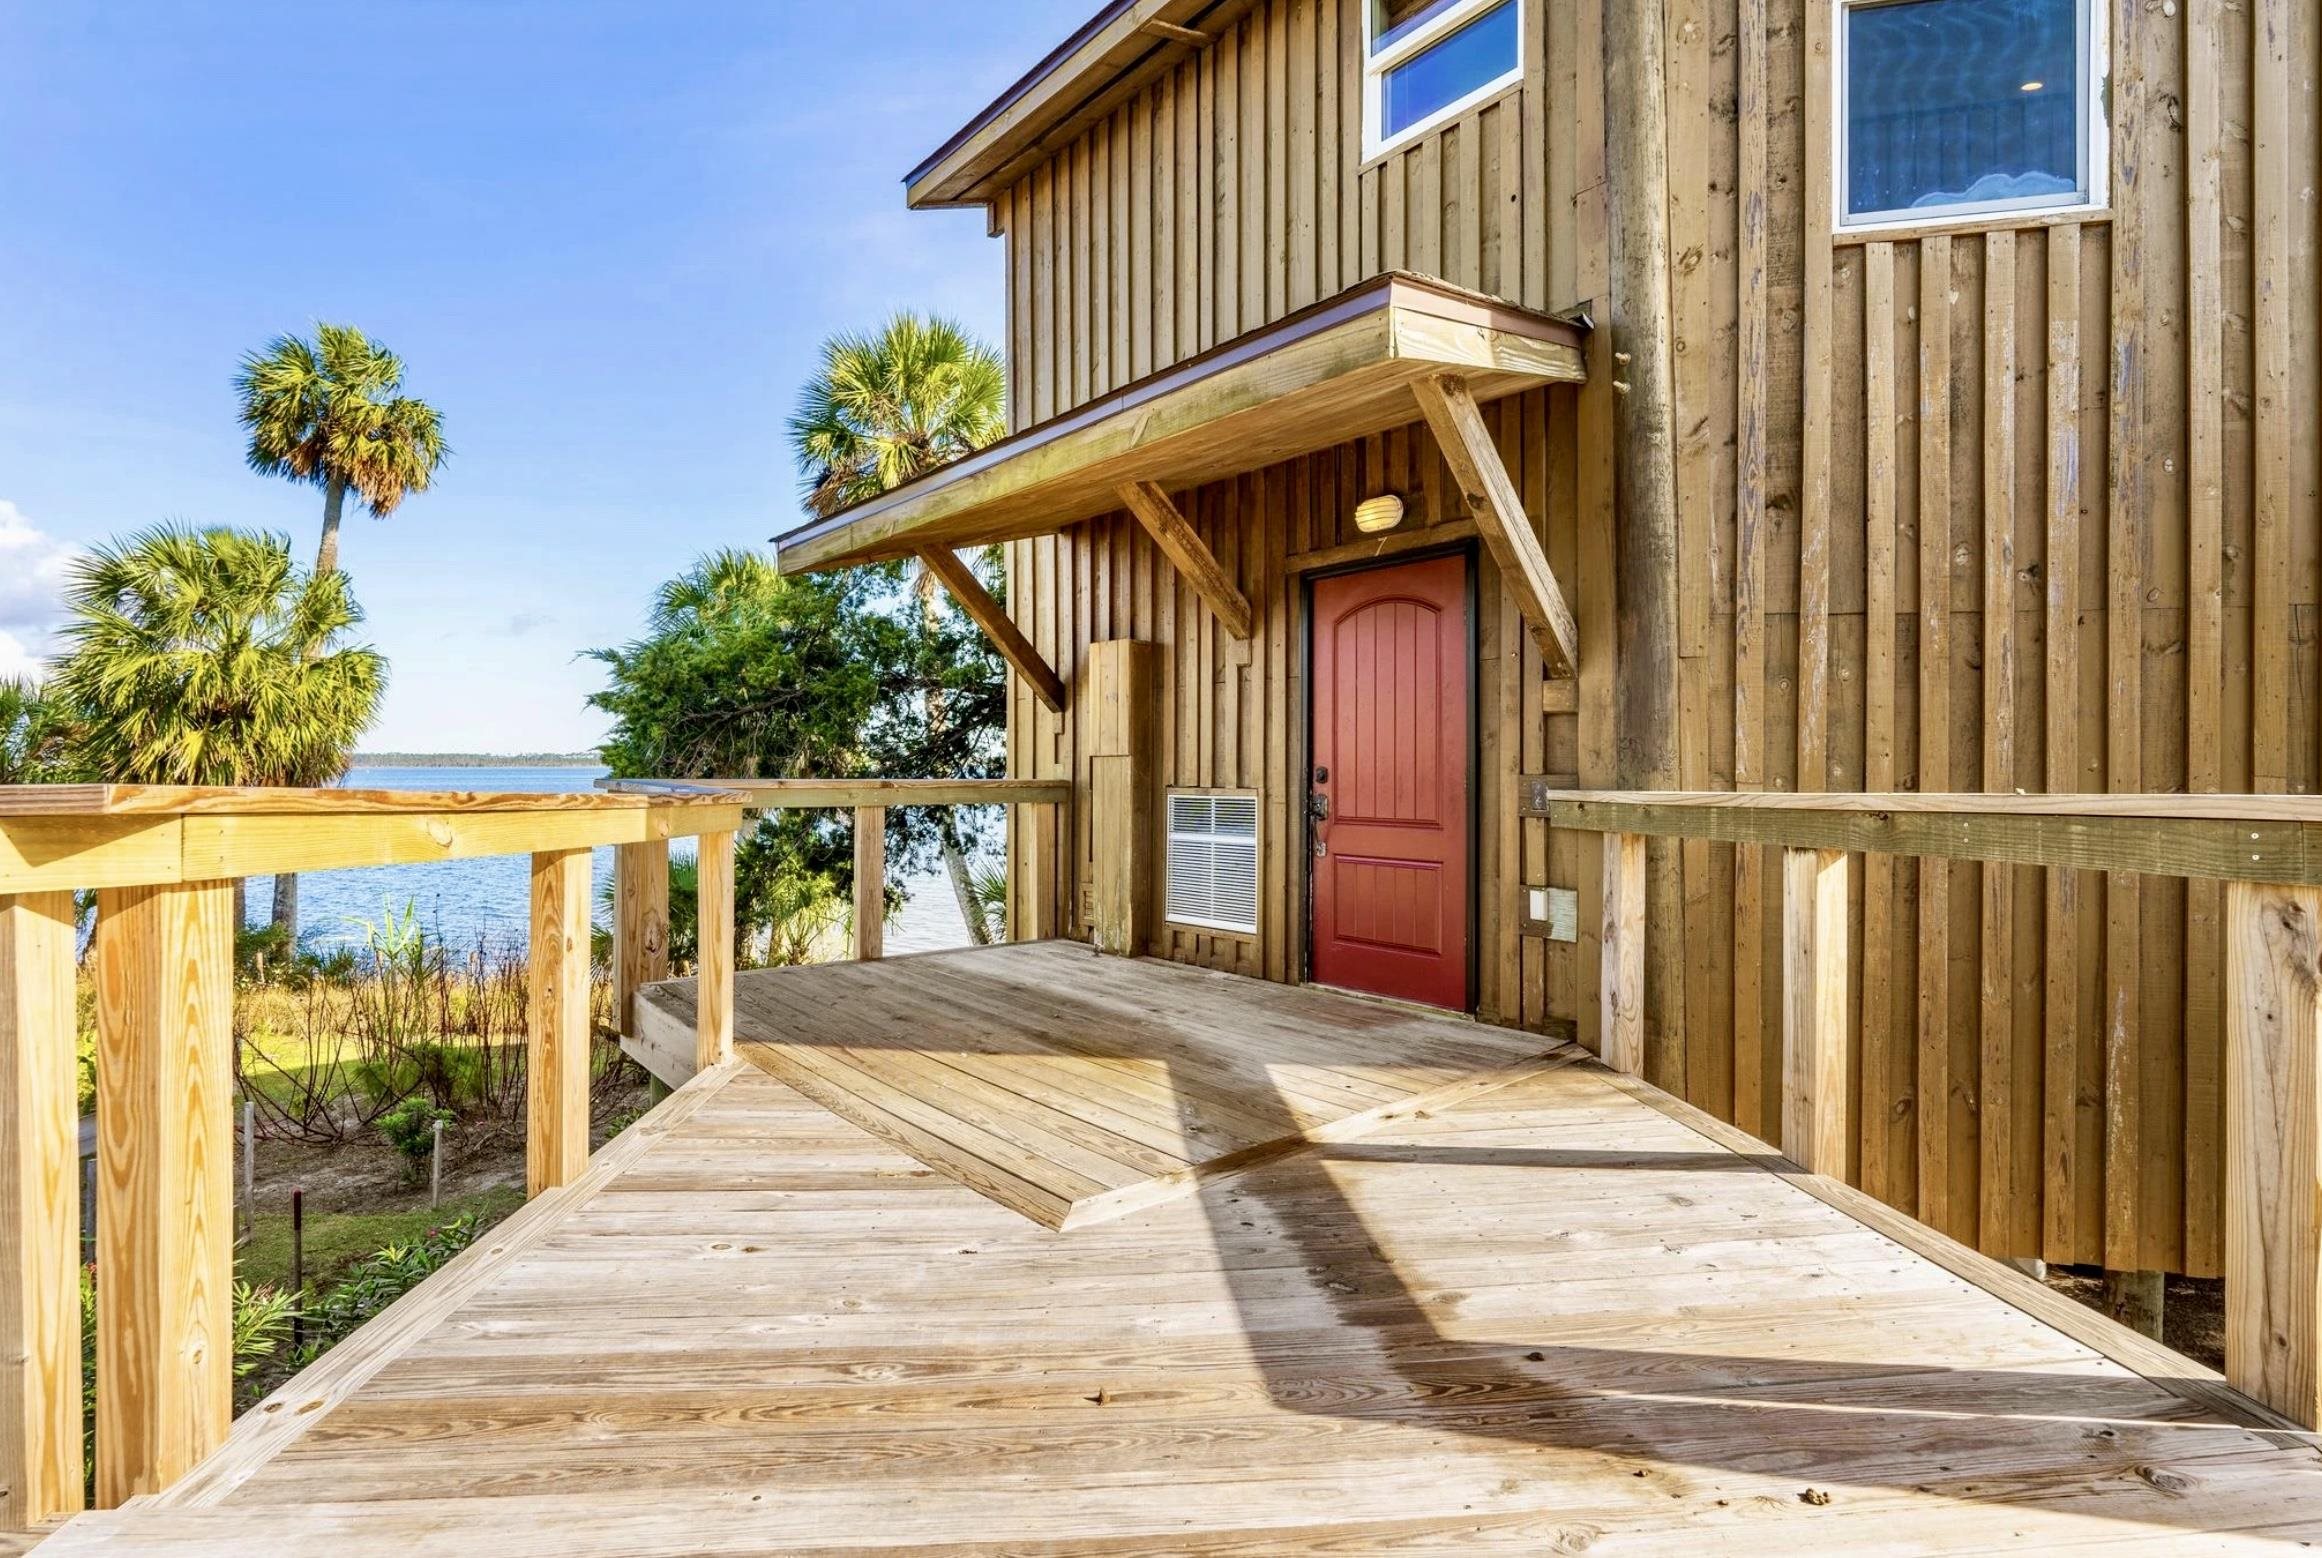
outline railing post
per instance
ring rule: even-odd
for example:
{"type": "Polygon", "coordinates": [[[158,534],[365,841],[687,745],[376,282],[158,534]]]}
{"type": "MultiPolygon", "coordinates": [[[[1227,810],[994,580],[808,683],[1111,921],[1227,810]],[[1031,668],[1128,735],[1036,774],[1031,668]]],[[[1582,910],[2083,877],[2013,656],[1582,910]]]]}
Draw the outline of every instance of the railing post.
{"type": "Polygon", "coordinates": [[[532,857],[527,1080],[527,1187],[532,1197],[570,1183],[584,1173],[589,1155],[591,851],[582,850],[537,853],[532,857]]]}
{"type": "Polygon", "coordinates": [[[640,988],[669,978],[668,938],[669,842],[663,838],[617,846],[615,860],[615,927],[614,965],[616,1021],[622,1033],[633,1037],[636,1032],[635,997],[640,988]]]}
{"type": "Polygon", "coordinates": [[[2233,1386],[2309,1429],[2322,1426],[2322,889],[2233,883],[2226,890],[2226,1371],[2233,1386]]]}
{"type": "Polygon", "coordinates": [[[885,807],[863,806],[854,810],[854,954],[856,961],[875,961],[883,958],[885,903],[885,807]]]}
{"type": "Polygon", "coordinates": [[[1646,896],[1647,841],[1643,835],[1603,834],[1603,880],[1600,973],[1602,1061],[1617,1071],[1641,1077],[1644,1067],[1646,896]]]}
{"type": "Polygon", "coordinates": [[[1846,1179],[1849,1165],[1848,933],[1849,855],[1838,851],[1787,848],[1784,853],[1783,941],[1784,1020],[1782,1146],[1784,1153],[1810,1172],[1846,1179]]]}
{"type": "Polygon", "coordinates": [[[219,883],[112,889],[100,894],[97,940],[99,1187],[97,1500],[103,1508],[168,1487],[223,1441],[232,1416],[232,886],[219,883]]]}
{"type": "Polygon", "coordinates": [[[78,1179],[76,1085],[75,913],[70,893],[0,897],[0,1528],[19,1530],[83,1508],[80,1313],[78,1298],[78,1179]]]}
{"type": "Polygon", "coordinates": [[[699,839],[697,906],[697,1071],[710,1069],[731,1057],[734,1037],[734,980],[736,964],[735,894],[735,834],[706,835],[699,839]]]}

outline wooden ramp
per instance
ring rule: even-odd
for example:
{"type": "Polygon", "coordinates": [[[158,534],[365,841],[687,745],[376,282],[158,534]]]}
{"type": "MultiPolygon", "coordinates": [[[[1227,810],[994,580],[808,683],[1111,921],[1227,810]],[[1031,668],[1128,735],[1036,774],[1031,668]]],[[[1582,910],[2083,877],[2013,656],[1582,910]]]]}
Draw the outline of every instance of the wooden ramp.
{"type": "Polygon", "coordinates": [[[835,1554],[931,1547],[958,1554],[1451,1552],[1784,1555],[1806,1552],[2269,1552],[2322,1538],[2322,1465],[2304,1436],[2266,1431],[2214,1377],[1583,1059],[1479,1097],[1386,1124],[1360,1142],[1309,1146],[1140,1215],[1065,1235],[1034,1225],[737,1061],[699,1078],[604,1152],[583,1182],[539,1201],[242,1421],[221,1454],[148,1504],[76,1520],[43,1558],[134,1552],[159,1558],[835,1554]]]}
{"type": "MultiPolygon", "coordinates": [[[[812,1099],[949,1176],[1052,1229],[1078,1229],[1189,1194],[1203,1179],[1245,1170],[1308,1143],[1355,1140],[1390,1123],[1469,1099],[1563,1062],[1542,1037],[1315,990],[1296,991],[1159,961],[1104,959],[1073,943],[1050,942],[741,975],[736,988],[737,1053],[812,1099]]],[[[692,1032],[691,983],[657,987],[647,997],[673,1032],[692,1032]]]]}

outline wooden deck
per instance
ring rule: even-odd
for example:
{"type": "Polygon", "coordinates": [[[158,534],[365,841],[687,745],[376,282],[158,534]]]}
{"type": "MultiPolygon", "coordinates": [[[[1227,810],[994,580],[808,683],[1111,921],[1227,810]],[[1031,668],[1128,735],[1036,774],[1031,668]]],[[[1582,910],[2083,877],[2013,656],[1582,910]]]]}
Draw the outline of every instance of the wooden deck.
{"type": "MultiPolygon", "coordinates": [[[[2274,1430],[2212,1376],[1568,1050],[1507,1086],[1378,1122],[1357,1141],[1311,1143],[1105,1224],[1056,1232],[841,1118],[745,1059],[700,1076],[601,1155],[581,1182],[548,1195],[239,1424],[229,1445],[182,1484],[143,1506],[79,1518],[43,1554],[493,1554],[832,1553],[919,1546],[964,1553],[1428,1551],[1750,1553],[2099,1549],[2252,1552],[2322,1538],[2322,1461],[2307,1438],[2274,1430]]],[[[1261,1091],[1311,1061],[1252,1067],[1235,1050],[1346,1009],[1333,998],[1226,982],[1245,1018],[1174,1039],[1166,1075],[1195,1098],[1232,1076],[1287,1137],[1311,1108],[1261,1091]]],[[[1149,1062],[1168,1018],[1125,995],[1148,971],[1111,961],[1072,969],[1073,998],[1121,1007],[1124,1054],[1149,1062]]],[[[981,1047],[993,1074],[1055,1064],[1041,1013],[1022,1013],[1022,1043],[981,1047]]],[[[1056,948],[958,955],[963,969],[1001,982],[1056,948]]],[[[1483,1029],[1361,1008],[1447,1046],[1483,1040],[1483,1029]]],[[[863,972],[883,989],[932,989],[929,959],[863,972]]],[[[988,1040],[1020,1030],[990,1013],[988,1040]]],[[[924,1074],[889,1071],[905,1095],[924,1074]]]]}
{"type": "MultiPolygon", "coordinates": [[[[913,958],[906,964],[842,964],[741,976],[736,991],[738,1054],[812,1099],[973,1188],[1051,1228],[1076,1229],[1189,1194],[1201,1180],[1243,1170],[1312,1142],[1354,1140],[1398,1119],[1474,1097],[1547,1067],[1551,1045],[1538,1037],[1321,991],[1293,991],[1159,961],[1100,961],[1086,947],[1057,942],[913,958]]],[[[693,1030],[691,983],[664,987],[647,996],[679,1033],[693,1030]]]]}

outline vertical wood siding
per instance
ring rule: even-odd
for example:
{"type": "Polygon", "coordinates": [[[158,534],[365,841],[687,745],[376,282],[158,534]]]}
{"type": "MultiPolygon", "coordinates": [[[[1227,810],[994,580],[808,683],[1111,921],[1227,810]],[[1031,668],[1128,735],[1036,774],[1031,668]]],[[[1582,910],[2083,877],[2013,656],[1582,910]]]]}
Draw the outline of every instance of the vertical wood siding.
{"type": "MultiPolygon", "coordinates": [[[[2322,299],[2315,288],[2318,15],[2291,0],[2113,5],[2112,208],[2086,218],[1875,238],[1831,234],[1827,0],[1667,0],[1680,552],[1679,703],[1681,781],[1690,788],[2313,792],[2322,782],[2322,439],[2322,299]]],[[[1528,84],[1371,168],[1360,160],[1360,26],[1356,0],[1273,0],[1015,186],[996,215],[1009,240],[1014,419],[1035,422],[1390,268],[1410,268],[1544,309],[1607,308],[1599,14],[1580,0],[1534,0],[1527,11],[1528,84]]],[[[2213,1274],[2222,1260],[2218,892],[2183,882],[1890,861],[1856,872],[1857,1177],[1868,1190],[1991,1253],[2213,1274]]],[[[1014,608],[1067,679],[1093,638],[1151,636],[1167,646],[1162,741],[1170,782],[1261,788],[1267,817],[1267,920],[1255,941],[1175,935],[1169,955],[1277,978],[1296,978],[1304,693],[1292,558],[1335,544],[1354,500],[1393,487],[1429,522],[1451,517],[1449,479],[1418,428],[1203,490],[1187,510],[1262,611],[1253,645],[1227,640],[1125,518],[1009,548],[1014,608]]],[[[1599,332],[1586,390],[1510,401],[1492,414],[1583,634],[1576,714],[1541,715],[1542,667],[1486,564],[1480,618],[1483,997],[1494,1015],[1596,1038],[1596,843],[1514,819],[1509,781],[1527,771],[1612,782],[1613,567],[1608,350],[1599,332]],[[1519,933],[1523,884],[1577,888],[1582,940],[1558,945],[1519,933]]],[[[1654,1080],[1761,1136],[1776,1131],[1778,877],[1758,851],[1684,845],[1684,1041],[1654,1080]]],[[[1017,696],[1009,743],[1018,773],[1073,773],[1072,724],[1017,696]]]]}

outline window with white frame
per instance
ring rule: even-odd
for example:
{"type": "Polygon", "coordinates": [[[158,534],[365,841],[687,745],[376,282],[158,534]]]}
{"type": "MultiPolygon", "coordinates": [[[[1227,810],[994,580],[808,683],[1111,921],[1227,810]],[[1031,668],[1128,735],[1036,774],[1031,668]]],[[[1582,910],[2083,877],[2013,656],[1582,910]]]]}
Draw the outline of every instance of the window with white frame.
{"type": "Polygon", "coordinates": [[[1538,0],[1364,0],[1366,64],[1365,156],[1375,156],[1422,135],[1523,78],[1521,6],[1538,0]]]}
{"type": "Polygon", "coordinates": [[[1837,10],[1836,126],[1839,161],[1836,196],[1840,224],[1856,226],[1918,222],[1952,216],[2069,209],[2103,204],[2105,168],[2103,7],[2094,0],[1833,0],[1837,10]]]}

